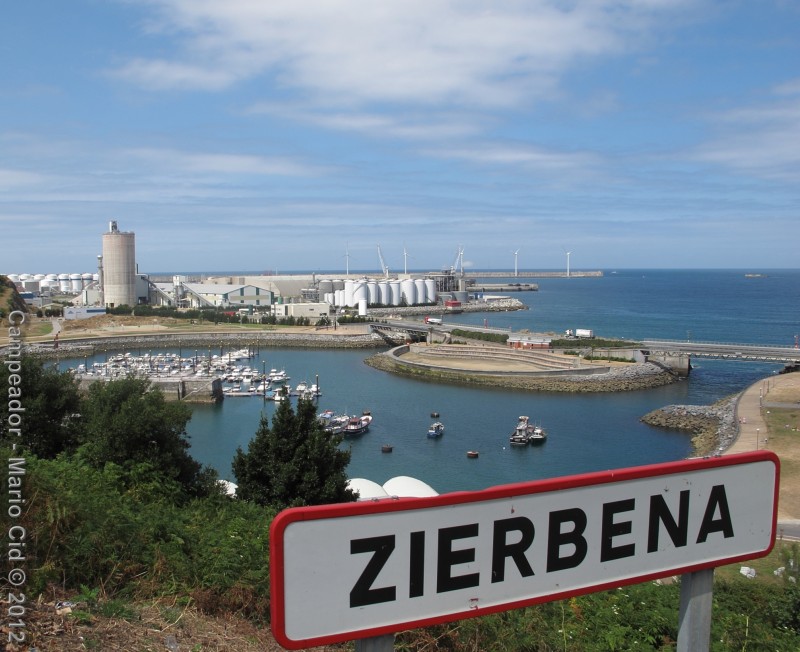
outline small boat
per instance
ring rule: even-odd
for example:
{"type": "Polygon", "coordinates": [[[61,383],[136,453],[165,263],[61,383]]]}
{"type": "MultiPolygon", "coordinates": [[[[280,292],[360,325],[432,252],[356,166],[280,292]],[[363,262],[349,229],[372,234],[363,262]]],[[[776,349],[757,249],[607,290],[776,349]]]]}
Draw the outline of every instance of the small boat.
{"type": "Polygon", "coordinates": [[[547,438],[546,432],[541,426],[537,426],[531,423],[528,416],[519,416],[517,425],[509,438],[510,445],[523,446],[533,443],[534,444],[543,443],[547,438]]]}
{"type": "Polygon", "coordinates": [[[368,414],[363,414],[360,416],[350,416],[343,430],[343,434],[346,436],[359,435],[367,432],[372,420],[372,416],[368,414]]]}
{"type": "Polygon", "coordinates": [[[440,422],[436,421],[429,428],[427,434],[428,437],[433,438],[440,437],[444,432],[444,425],[440,422]]]}
{"type": "Polygon", "coordinates": [[[478,457],[479,456],[479,452],[475,450],[471,450],[466,452],[467,457],[473,459],[478,457]]]}
{"type": "Polygon", "coordinates": [[[544,442],[547,437],[547,433],[542,427],[537,425],[538,426],[534,426],[533,431],[529,435],[529,443],[534,444],[540,444],[544,442]]]}
{"type": "Polygon", "coordinates": [[[393,446],[389,444],[386,444],[382,445],[381,450],[384,453],[391,453],[393,450],[393,446]]]}

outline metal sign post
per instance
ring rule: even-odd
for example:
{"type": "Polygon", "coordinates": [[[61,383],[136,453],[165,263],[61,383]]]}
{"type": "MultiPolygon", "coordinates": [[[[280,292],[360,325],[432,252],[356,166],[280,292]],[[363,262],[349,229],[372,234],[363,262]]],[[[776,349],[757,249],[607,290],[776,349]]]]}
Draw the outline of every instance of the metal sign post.
{"type": "Polygon", "coordinates": [[[355,643],[355,652],[393,652],[395,635],[391,634],[378,637],[356,640],[355,643]]]}
{"type": "Polygon", "coordinates": [[[710,632],[711,624],[713,579],[714,569],[711,568],[685,574],[681,578],[678,639],[677,644],[677,652],[708,652],[710,643],[710,632]]]}

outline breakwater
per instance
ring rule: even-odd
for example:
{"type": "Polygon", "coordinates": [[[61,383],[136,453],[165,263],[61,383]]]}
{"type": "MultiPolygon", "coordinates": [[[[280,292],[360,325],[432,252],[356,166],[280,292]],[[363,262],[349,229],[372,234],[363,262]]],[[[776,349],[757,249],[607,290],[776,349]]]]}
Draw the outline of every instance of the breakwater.
{"type": "Polygon", "coordinates": [[[382,353],[368,357],[364,363],[374,368],[405,376],[464,385],[502,387],[527,391],[579,393],[622,392],[658,387],[676,382],[676,378],[658,366],[650,363],[634,364],[624,367],[614,367],[602,373],[588,375],[579,373],[568,375],[543,375],[505,374],[501,372],[476,374],[466,370],[458,370],[408,365],[395,357],[382,353]]]}
{"type": "Polygon", "coordinates": [[[640,421],[652,426],[688,432],[693,435],[692,442],[695,455],[700,456],[720,454],[729,448],[736,440],[739,430],[736,415],[736,407],[740,393],[709,405],[669,405],[655,410],[643,416],[640,421]]]}

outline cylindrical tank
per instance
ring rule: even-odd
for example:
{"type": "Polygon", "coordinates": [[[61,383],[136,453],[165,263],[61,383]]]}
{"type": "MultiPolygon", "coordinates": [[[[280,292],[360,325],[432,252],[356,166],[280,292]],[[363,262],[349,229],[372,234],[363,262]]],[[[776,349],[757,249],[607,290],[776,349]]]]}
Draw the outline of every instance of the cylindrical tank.
{"type": "Polygon", "coordinates": [[[20,276],[17,274],[8,274],[7,277],[10,280],[14,283],[16,283],[20,282],[20,276]]]}
{"type": "Polygon", "coordinates": [[[454,300],[461,302],[463,304],[467,304],[469,297],[469,293],[466,291],[456,291],[452,293],[454,300]]]}
{"type": "Polygon", "coordinates": [[[426,303],[437,303],[436,284],[435,279],[425,279],[425,291],[426,303]]]}
{"type": "Polygon", "coordinates": [[[39,281],[40,282],[46,278],[45,274],[38,273],[33,275],[33,280],[39,281]]]}
{"type": "Polygon", "coordinates": [[[333,291],[333,282],[330,280],[320,280],[319,285],[319,291],[320,295],[324,295],[333,291]]]}
{"type": "Polygon", "coordinates": [[[335,293],[333,292],[328,292],[324,294],[323,301],[329,304],[330,305],[334,305],[335,299],[335,293]]]}
{"type": "Polygon", "coordinates": [[[341,307],[342,306],[346,305],[345,301],[346,301],[345,293],[345,289],[338,289],[334,291],[334,301],[335,299],[334,305],[341,307]]]}
{"type": "Polygon", "coordinates": [[[368,303],[371,304],[375,304],[380,303],[380,292],[379,287],[377,281],[370,281],[367,283],[368,303]]]}
{"type": "Polygon", "coordinates": [[[63,273],[58,275],[59,291],[63,293],[70,293],[70,283],[69,274],[63,273]]]}
{"type": "Polygon", "coordinates": [[[333,289],[334,291],[339,290],[343,290],[344,288],[344,280],[338,279],[334,279],[333,281],[332,279],[333,289]]]}
{"type": "Polygon", "coordinates": [[[355,305],[353,295],[354,297],[354,290],[355,284],[353,280],[349,279],[344,281],[344,301],[342,305],[351,306],[355,305]]]}
{"type": "Polygon", "coordinates": [[[401,292],[401,282],[398,280],[392,280],[389,282],[390,290],[390,299],[389,304],[393,306],[399,306],[401,302],[402,293],[401,292]]]}
{"type": "Polygon", "coordinates": [[[414,281],[411,279],[405,279],[400,282],[401,296],[401,302],[405,302],[406,305],[410,306],[416,304],[416,287],[414,281]]]}
{"type": "Polygon", "coordinates": [[[367,283],[366,279],[360,279],[354,282],[353,295],[353,303],[348,305],[354,306],[353,307],[357,306],[360,300],[369,300],[368,294],[367,283]]]}
{"type": "Polygon", "coordinates": [[[425,286],[424,279],[415,279],[414,282],[415,286],[416,302],[419,304],[423,304],[427,302],[426,295],[426,290],[425,286]]]}
{"type": "MultiPolygon", "coordinates": [[[[54,282],[55,285],[58,285],[58,275],[53,273],[51,273],[46,275],[46,280],[54,282]]],[[[52,282],[51,285],[53,284],[52,282]]]]}
{"type": "Polygon", "coordinates": [[[361,298],[358,302],[358,315],[364,317],[367,315],[367,309],[368,305],[367,299],[361,298]]]}
{"type": "Polygon", "coordinates": [[[91,273],[82,273],[84,274],[81,274],[84,290],[86,288],[92,283],[93,279],[93,274],[91,273]]]}
{"type": "Polygon", "coordinates": [[[391,299],[390,286],[388,281],[382,281],[378,283],[379,297],[378,303],[385,305],[391,305],[391,299]]]}
{"type": "Polygon", "coordinates": [[[102,236],[103,284],[104,301],[107,306],[136,305],[136,274],[135,251],[135,234],[131,232],[122,232],[118,230],[116,221],[110,221],[109,226],[109,231],[102,236]]]}
{"type": "Polygon", "coordinates": [[[21,273],[18,278],[19,283],[20,282],[28,281],[31,277],[31,275],[27,273],[21,273]]]}
{"type": "Polygon", "coordinates": [[[76,273],[69,274],[70,286],[70,291],[74,293],[80,293],[83,288],[82,283],[82,278],[80,274],[76,273]]]}

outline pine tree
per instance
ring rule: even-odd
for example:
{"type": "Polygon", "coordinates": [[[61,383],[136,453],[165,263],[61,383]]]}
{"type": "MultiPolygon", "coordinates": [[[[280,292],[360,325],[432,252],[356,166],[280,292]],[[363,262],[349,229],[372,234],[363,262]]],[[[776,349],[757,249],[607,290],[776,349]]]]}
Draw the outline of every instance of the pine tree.
{"type": "Polygon", "coordinates": [[[233,472],[238,482],[237,497],[281,509],[290,507],[354,501],[356,496],[347,486],[346,468],[350,460],[350,452],[338,448],[343,436],[327,434],[317,418],[313,401],[299,399],[296,413],[288,400],[280,402],[273,417],[271,428],[266,417],[262,416],[259,426],[245,453],[238,447],[233,460],[233,472]]]}

